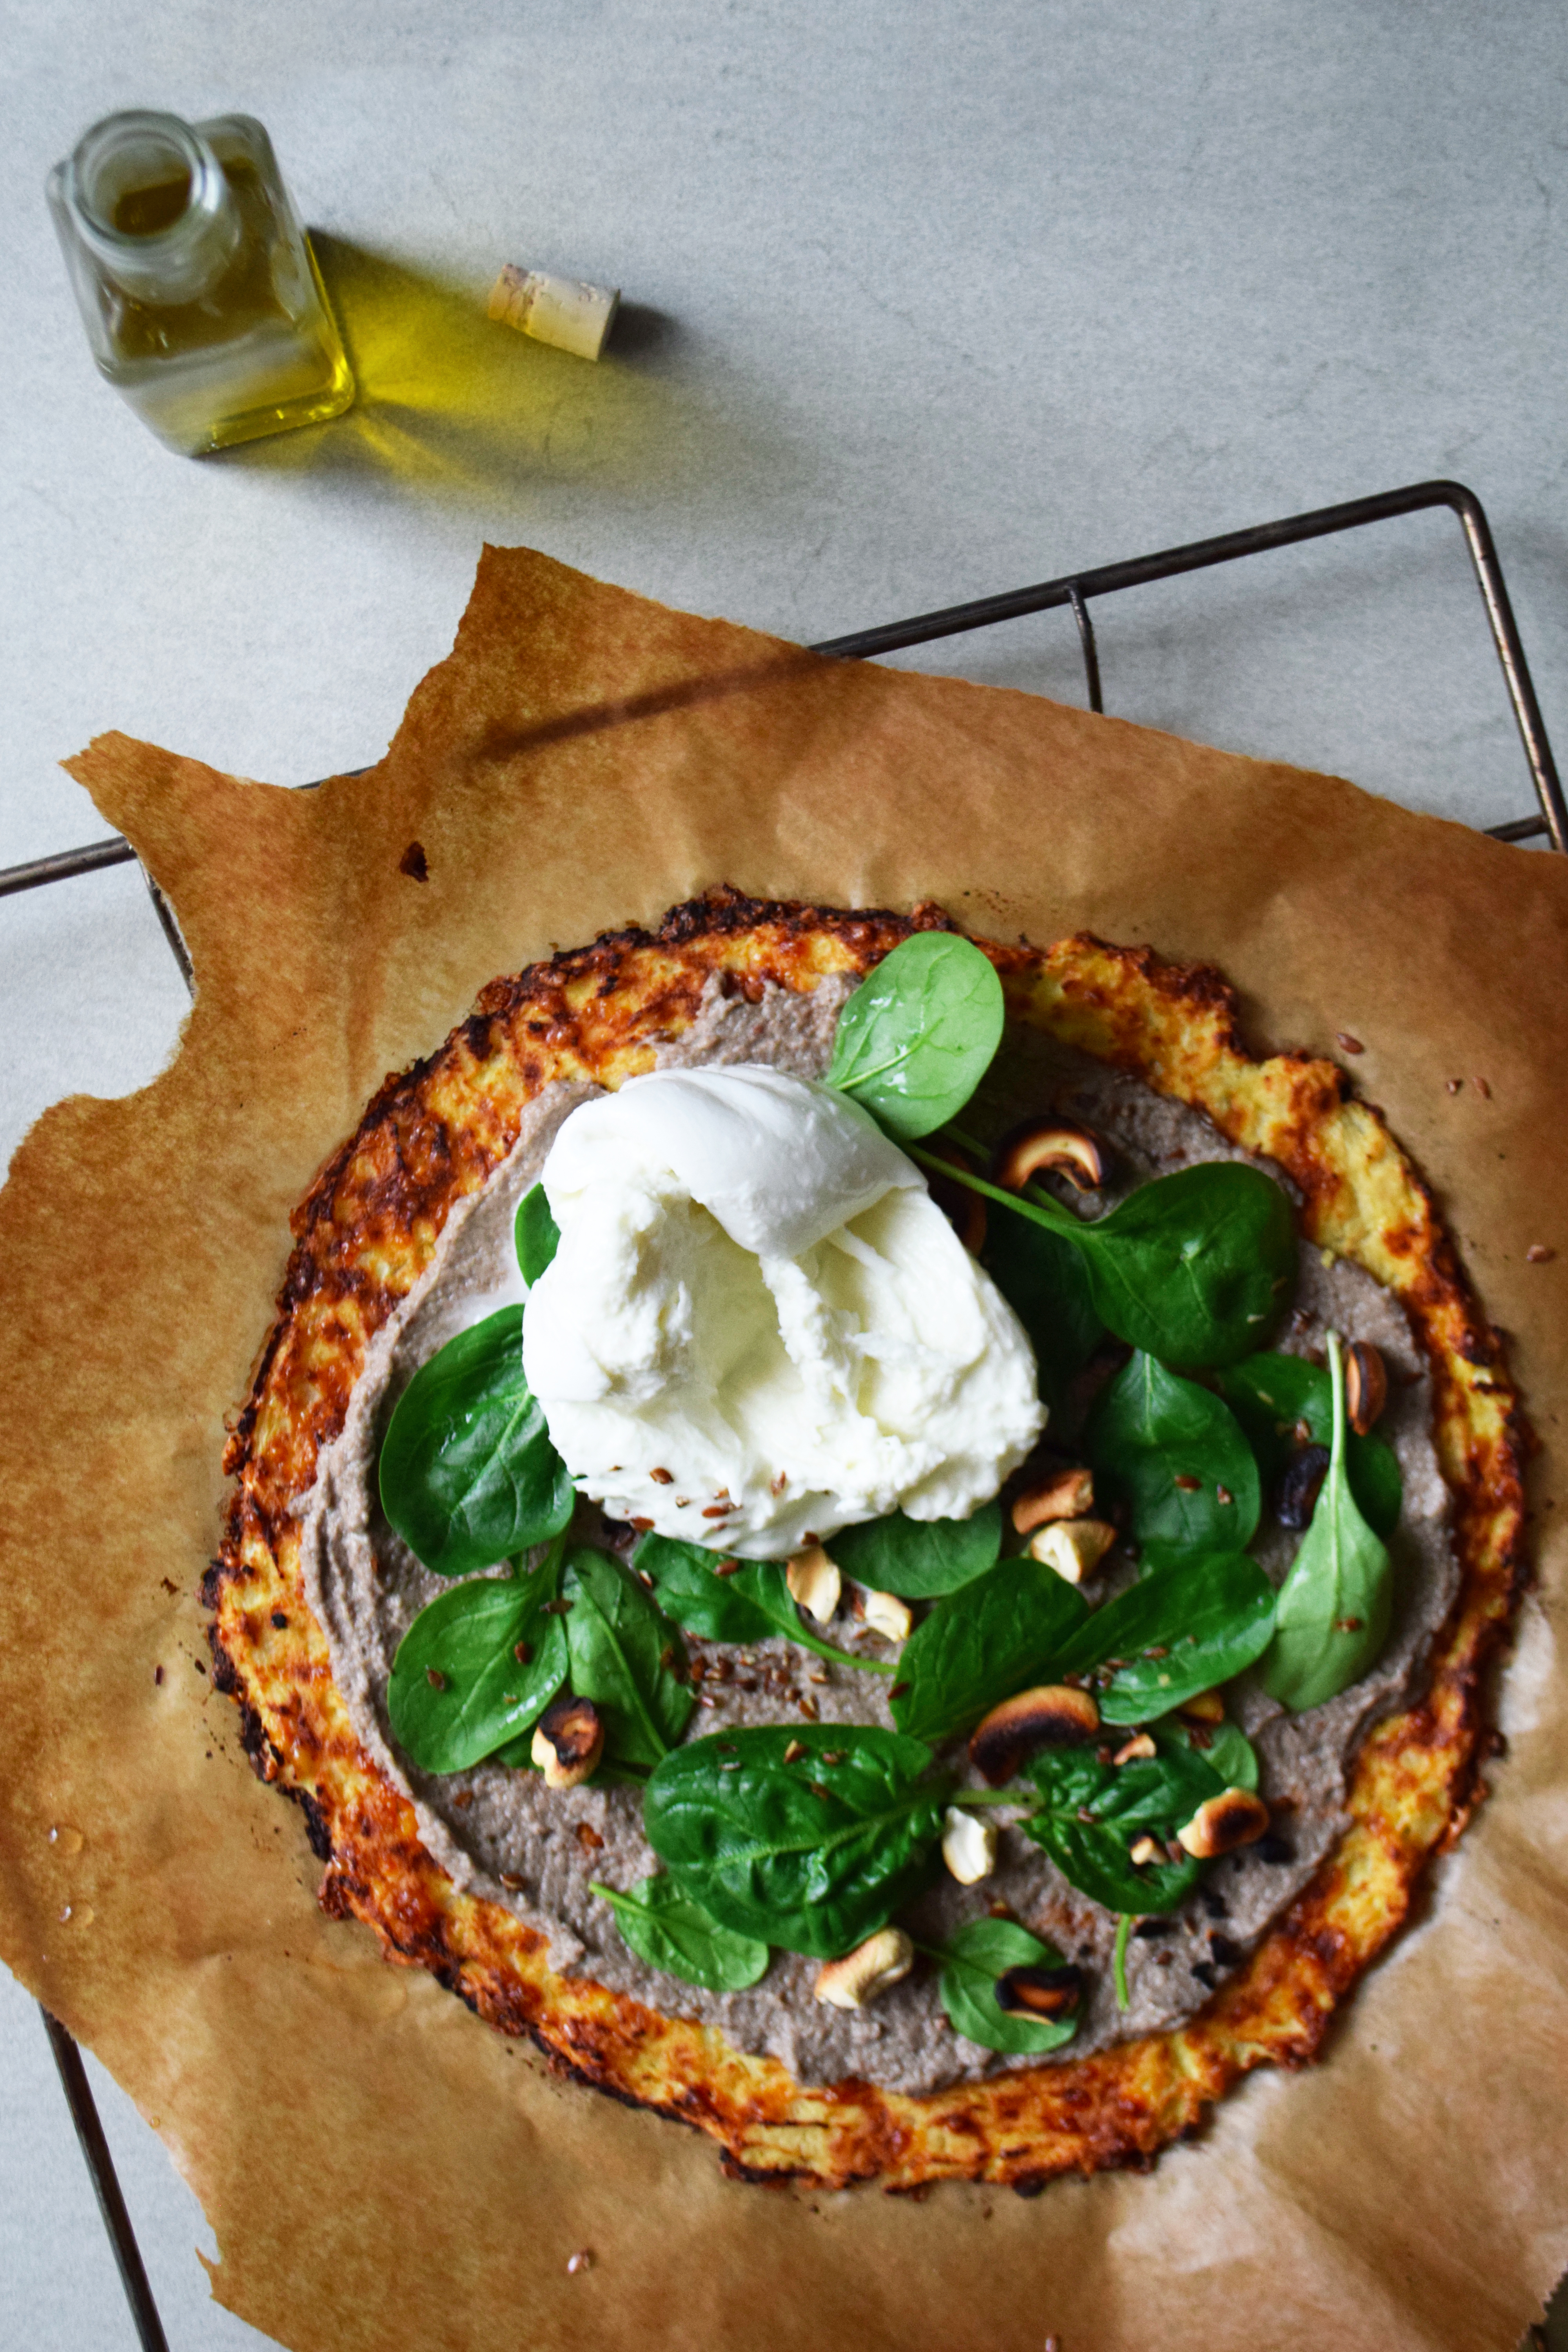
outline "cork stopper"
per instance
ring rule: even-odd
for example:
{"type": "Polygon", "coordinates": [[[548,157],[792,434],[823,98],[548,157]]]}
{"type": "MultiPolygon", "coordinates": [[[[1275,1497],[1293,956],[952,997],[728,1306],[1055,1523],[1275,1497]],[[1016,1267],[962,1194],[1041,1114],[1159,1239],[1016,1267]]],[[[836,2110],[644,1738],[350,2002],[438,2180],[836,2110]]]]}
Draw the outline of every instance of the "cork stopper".
{"type": "Polygon", "coordinates": [[[619,291],[507,264],[502,268],[489,297],[488,317],[549,344],[595,362],[600,356],[619,302],[619,291]]]}

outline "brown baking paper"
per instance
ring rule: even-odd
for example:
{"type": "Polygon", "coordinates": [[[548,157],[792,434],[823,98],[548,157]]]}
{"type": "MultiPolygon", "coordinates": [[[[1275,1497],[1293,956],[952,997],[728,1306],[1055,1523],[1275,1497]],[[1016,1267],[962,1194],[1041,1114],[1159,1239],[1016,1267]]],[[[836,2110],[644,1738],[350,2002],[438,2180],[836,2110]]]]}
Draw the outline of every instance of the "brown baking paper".
{"type": "Polygon", "coordinates": [[[1558,1658],[1568,1554],[1558,1508],[1568,1316],[1568,1181],[1564,1172],[1568,865],[1401,811],[1334,779],[1245,761],[1020,694],[817,659],[738,628],[661,609],[523,551],[488,552],[452,656],[423,681],[384,761],[307,794],[256,785],[112,735],[71,764],[178,909],[200,984],[174,1064],[140,1096],[59,1104],[30,1133],[0,1202],[6,1298],[0,1396],[0,1950],[20,1979],[96,2051],[160,2131],[217,2233],[219,2298],[300,2352],[398,2347],[708,2352],[1251,2352],[1269,2343],[1510,2351],[1568,2261],[1568,1706],[1558,1658]],[[1436,1874],[1427,1908],[1360,1990],[1316,2070],[1256,2075],[1151,2173],[1057,2182],[1037,2200],[953,2185],[917,2200],[731,2184],[706,2139],[552,2078],[422,1974],[385,1966],[368,1930],[321,1917],[300,1816],[247,1770],[231,1703],[211,1691],[195,1588],[218,1533],[222,1415],[241,1398],[289,1253],[288,1213],[384,1074],[437,1045],[489,978],[723,881],[754,894],[902,908],[930,896],[973,929],[1044,941],[1078,927],[1220,964],[1243,992],[1255,1046],[1365,1045],[1353,1072],[1432,1177],[1539,1427],[1540,1576],[1500,1696],[1509,1748],[1478,1821],[1436,1874]],[[402,870],[417,840],[429,878],[402,870]]]}

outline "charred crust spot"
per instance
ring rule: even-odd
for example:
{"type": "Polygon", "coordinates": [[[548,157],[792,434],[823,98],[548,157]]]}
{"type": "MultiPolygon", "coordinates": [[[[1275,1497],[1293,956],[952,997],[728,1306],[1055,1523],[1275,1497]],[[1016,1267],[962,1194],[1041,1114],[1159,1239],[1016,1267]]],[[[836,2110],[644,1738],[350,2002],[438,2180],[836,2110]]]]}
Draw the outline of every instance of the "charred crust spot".
{"type": "Polygon", "coordinates": [[[216,1625],[207,1628],[207,1643],[212,1662],[211,1677],[215,1690],[232,1696],[240,1689],[239,1675],[235,1663],[218,1637],[216,1625]]]}
{"type": "Polygon", "coordinates": [[[298,1790],[290,1791],[296,1796],[304,1816],[307,1836],[312,1851],[320,1861],[329,1864],[332,1861],[333,1851],[331,1838],[326,1816],[317,1799],[309,1790],[298,1790]]]}

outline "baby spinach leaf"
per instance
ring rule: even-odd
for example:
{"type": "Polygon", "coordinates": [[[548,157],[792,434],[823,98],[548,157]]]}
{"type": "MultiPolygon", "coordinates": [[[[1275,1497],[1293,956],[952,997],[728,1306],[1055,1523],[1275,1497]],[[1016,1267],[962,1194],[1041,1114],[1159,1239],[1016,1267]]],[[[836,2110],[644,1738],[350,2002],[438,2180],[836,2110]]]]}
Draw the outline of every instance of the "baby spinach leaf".
{"type": "Polygon", "coordinates": [[[1279,1317],[1296,1268],[1296,1239],[1290,1206],[1283,1190],[1260,1170],[1242,1162],[1205,1163],[1179,1171],[1142,1186],[1103,1218],[1085,1222],[1036,1189],[1026,1195],[1011,1193],[915,1146],[910,1155],[932,1171],[957,1181],[1074,1244],[1083,1255],[1096,1311],[1112,1333],[1164,1362],[1204,1368],[1229,1363],[1258,1349],[1279,1317]]]}
{"type": "Polygon", "coordinates": [[[936,1598],[960,1590],[995,1564],[1002,1549],[1003,1525],[1001,1505],[993,1500],[965,1519],[915,1520],[900,1511],[881,1519],[845,1528],[828,1540],[831,1556],[843,1572],[865,1586],[910,1599],[936,1598]]]}
{"type": "MultiPolygon", "coordinates": [[[[1277,1487],[1297,1450],[1296,1427],[1305,1423],[1311,1443],[1327,1447],[1331,1441],[1333,1415],[1331,1375],[1326,1368],[1289,1353],[1263,1352],[1219,1372],[1215,1384],[1247,1433],[1268,1488],[1277,1487]]],[[[1397,1523],[1402,1505],[1402,1474],[1393,1447],[1374,1433],[1361,1435],[1347,1428],[1344,1461],[1352,1496],[1373,1532],[1386,1539],[1397,1523]]]]}
{"type": "Polygon", "coordinates": [[[1126,1967],[1127,1954],[1133,1916],[1124,1912],[1119,1916],[1113,1948],[1113,1990],[1118,2010],[1125,2011],[1131,2005],[1126,1967]]]}
{"type": "Polygon", "coordinates": [[[561,1238],[542,1184],[536,1183],[521,1202],[514,1223],[514,1242],[520,1267],[526,1283],[531,1286],[553,1259],[561,1238]]]}
{"type": "Polygon", "coordinates": [[[1217,1162],[1186,1168],[1142,1186],[1103,1219],[1083,1228],[1096,1306],[1110,1329],[1137,1348],[1167,1362],[1204,1367],[1229,1362],[1255,1349],[1279,1318],[1296,1269],[1296,1237],[1289,1202],[1282,1189],[1259,1169],[1241,1162],[1217,1162]]]}
{"type": "Polygon", "coordinates": [[[827,1081],[862,1103],[897,1140],[924,1136],[953,1117],[968,1100],[994,1057],[1004,1026],[1004,994],[995,971],[983,952],[964,937],[942,932],[921,932],[897,946],[856,989],[840,1012],[827,1081]]]}
{"type": "Polygon", "coordinates": [[[1162,1914],[1175,1908],[1197,1882],[1202,1864],[1194,1858],[1134,1865],[1130,1847],[1144,1832],[1168,1842],[1208,1798],[1220,1793],[1226,1785],[1197,1753],[1173,1747],[1153,1758],[1138,1759],[1121,1767],[1100,1762],[1094,1749],[1054,1748],[1039,1752],[1029,1769],[1044,1800],[1041,1810],[1020,1826],[1048,1853],[1073,1885],[1112,1912],[1162,1914]]]}
{"type": "Polygon", "coordinates": [[[1041,1394],[1055,1418],[1061,1415],[1070,1381],[1088,1363],[1106,1328],[1096,1307],[1084,1255],[1069,1241],[1031,1221],[1016,1216],[999,1215],[989,1218],[982,1262],[1021,1320],[1036,1355],[1041,1394]]]}
{"type": "Polygon", "coordinates": [[[1268,1693],[1296,1713],[1322,1704],[1361,1679],[1374,1663],[1387,1637],[1393,1607],[1393,1571],[1389,1554],[1357,1507],[1346,1473],[1346,1423],[1342,1360],[1337,1333],[1327,1334],[1332,1407],[1331,1459],[1308,1529],[1277,1597],[1275,1635],[1262,1669],[1268,1693]]]}
{"type": "Polygon", "coordinates": [[[743,1562],[734,1567],[723,1555],[681,1540],[650,1535],[641,1538],[634,1554],[635,1565],[653,1576],[661,1600],[677,1621],[701,1638],[747,1643],[780,1634],[818,1656],[864,1671],[891,1674],[891,1665],[837,1648],[809,1630],[788,1588],[786,1566],[781,1562],[743,1562]],[[721,1577],[720,1567],[730,1567],[730,1573],[721,1577]]]}
{"type": "Polygon", "coordinates": [[[925,1880],[942,1829],[947,1777],[929,1774],[930,1753],[921,1743],[873,1727],[801,1723],[738,1728],[696,1740],[665,1757],[647,1784],[644,1829],[656,1853],[705,1911],[729,1928],[816,1958],[837,1958],[881,1927],[925,1880]]]}
{"type": "Polygon", "coordinates": [[[639,1539],[632,1555],[635,1568],[653,1577],[660,1606],[684,1629],[704,1640],[737,1644],[754,1643],[780,1632],[779,1625],[742,1592],[735,1591],[735,1579],[716,1576],[716,1557],[693,1545],[649,1532],[639,1539]]]}
{"type": "Polygon", "coordinates": [[[1160,1747],[1174,1746],[1196,1750],[1226,1788],[1237,1788],[1256,1792],[1259,1782],[1259,1764],[1255,1749],[1238,1726],[1227,1720],[1215,1726],[1203,1727],[1203,1738],[1195,1736],[1191,1727],[1174,1715],[1147,1727],[1160,1747]]]}
{"type": "Polygon", "coordinates": [[[545,1563],[529,1575],[476,1578],[442,1591],[418,1613],[399,1643],[388,1685],[387,1706],[394,1735],[409,1759],[421,1770],[445,1774],[465,1769],[527,1730],[553,1696],[567,1675],[567,1642],[562,1617],[543,1612],[543,1604],[556,1598],[560,1581],[560,1547],[554,1547],[545,1563]]]}
{"type": "Polygon", "coordinates": [[[1180,1378],[1146,1353],[1136,1352],[1101,1395],[1085,1428],[1084,1442],[1089,1464],[1109,1496],[1127,1504],[1130,1533],[1140,1546],[1145,1570],[1244,1550],[1256,1530],[1261,1505],[1257,1463],[1239,1424],[1223,1400],[1194,1382],[1180,1378]]]}
{"type": "Polygon", "coordinates": [[[622,1937],[644,1962],[688,1982],[719,1992],[736,1992],[757,1983],[768,1967],[771,1953],[768,1943],[722,1927],[710,1917],[677,1878],[663,1874],[647,1878],[624,1893],[593,1881],[590,1889],[611,1904],[622,1937]]]}
{"type": "Polygon", "coordinates": [[[900,1732],[934,1743],[971,1728],[989,1708],[1031,1685],[1051,1679],[1089,1612],[1081,1595],[1051,1569],[1025,1556],[1007,1559],[961,1591],[937,1603],[910,1636],[900,1654],[891,1710],[900,1732]]]}
{"type": "Polygon", "coordinates": [[[1062,1966],[1062,1955],[1012,1920],[982,1916],[963,1925],[942,1951],[941,1999],[953,2028],[982,2047],[1011,2054],[1040,2053],[1070,2041],[1079,2025],[1076,2015],[1055,2020],[1004,2011],[996,2001],[995,1982],[1006,1970],[1022,1966],[1054,1968],[1062,1966]]]}
{"type": "Polygon", "coordinates": [[[1138,1724],[1164,1714],[1195,1694],[1228,1680],[1256,1661],[1268,1647],[1274,1629],[1275,1592],[1263,1570],[1246,1555],[1229,1554],[1161,1571],[1135,1584],[1089,1616],[1060,1661],[1066,1671],[1086,1671],[1121,1660],[1099,1696],[1101,1717],[1111,1724],[1138,1724]]]}
{"type": "Polygon", "coordinates": [[[393,1528],[426,1568],[447,1577],[467,1576],[552,1538],[566,1527],[576,1501],[571,1478],[550,1440],[542,1409],[527,1387],[522,1370],[522,1307],[513,1304],[457,1335],[416,1373],[393,1412],[379,1457],[379,1485],[382,1506],[393,1528]]]}
{"type": "Polygon", "coordinates": [[[692,1713],[695,1699],[684,1678],[687,1657],[677,1628],[660,1611],[636,1578],[608,1555],[583,1545],[568,1552],[563,1595],[572,1605],[566,1619],[570,1686],[575,1696],[592,1700],[605,1720],[606,1758],[633,1768],[652,1768],[679,1739],[692,1713]]]}

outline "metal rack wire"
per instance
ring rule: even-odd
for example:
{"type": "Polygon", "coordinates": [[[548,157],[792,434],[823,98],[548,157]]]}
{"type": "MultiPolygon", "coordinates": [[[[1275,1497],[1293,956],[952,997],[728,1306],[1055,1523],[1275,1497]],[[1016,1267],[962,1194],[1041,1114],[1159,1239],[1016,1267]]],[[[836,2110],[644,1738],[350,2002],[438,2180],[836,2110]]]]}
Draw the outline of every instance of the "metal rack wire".
{"type": "MultiPolygon", "coordinates": [[[[1089,709],[1104,710],[1091,601],[1144,584],[1439,507],[1450,509],[1461,525],[1538,803],[1538,812],[1488,828],[1493,837],[1513,844],[1545,835],[1552,849],[1568,855],[1568,810],[1484,509],[1475,493],[1454,480],[1434,479],[1063,577],[820,643],[813,650],[832,656],[867,658],[1065,606],[1071,607],[1078,626],[1089,709]]],[[[45,2023],[143,2352],[168,2352],[168,2346],[78,2047],[63,2026],[45,2011],[45,2023]]],[[[0,898],[135,860],[130,842],[117,836],[0,870],[0,898]]],[[[194,989],[193,971],[172,911],[150,877],[145,877],[164,935],[187,986],[194,989]]]]}

